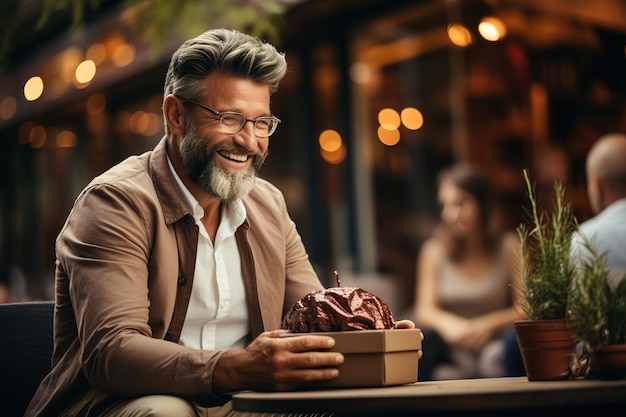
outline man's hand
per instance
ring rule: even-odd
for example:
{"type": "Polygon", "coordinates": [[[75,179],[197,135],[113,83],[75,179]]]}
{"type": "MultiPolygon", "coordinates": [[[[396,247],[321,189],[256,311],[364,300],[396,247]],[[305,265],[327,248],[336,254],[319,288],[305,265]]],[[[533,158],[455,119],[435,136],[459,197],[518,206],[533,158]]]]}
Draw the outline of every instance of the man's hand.
{"type": "Polygon", "coordinates": [[[312,335],[282,336],[288,332],[284,330],[277,330],[263,333],[243,350],[225,352],[214,369],[213,378],[213,387],[215,391],[229,391],[247,389],[262,391],[282,391],[291,390],[307,382],[332,379],[338,376],[337,366],[344,362],[344,358],[341,353],[324,351],[335,345],[333,337],[312,335]]]}
{"type": "Polygon", "coordinates": [[[414,329],[415,327],[415,325],[413,321],[404,319],[406,320],[400,320],[396,322],[396,324],[395,328],[398,329],[414,329]]]}
{"type": "MultiPolygon", "coordinates": [[[[396,329],[415,329],[415,325],[413,321],[404,319],[406,320],[400,320],[396,322],[396,329]]],[[[421,359],[423,354],[423,350],[420,349],[418,352],[418,359],[421,359]]],[[[420,330],[421,341],[423,342],[424,338],[424,334],[420,330]]]]}

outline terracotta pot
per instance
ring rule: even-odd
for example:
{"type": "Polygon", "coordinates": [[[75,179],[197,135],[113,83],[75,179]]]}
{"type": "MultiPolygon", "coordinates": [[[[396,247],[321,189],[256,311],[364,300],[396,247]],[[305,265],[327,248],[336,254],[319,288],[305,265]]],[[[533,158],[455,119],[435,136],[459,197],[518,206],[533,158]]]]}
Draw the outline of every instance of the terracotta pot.
{"type": "Polygon", "coordinates": [[[575,329],[573,321],[563,320],[522,320],[514,323],[515,330],[528,380],[557,380],[568,379],[571,373],[570,367],[575,359],[575,329]]]}
{"type": "Polygon", "coordinates": [[[617,345],[606,345],[590,350],[589,355],[590,367],[589,374],[589,378],[608,379],[622,379],[626,378],[626,344],[619,344],[617,345]]]}

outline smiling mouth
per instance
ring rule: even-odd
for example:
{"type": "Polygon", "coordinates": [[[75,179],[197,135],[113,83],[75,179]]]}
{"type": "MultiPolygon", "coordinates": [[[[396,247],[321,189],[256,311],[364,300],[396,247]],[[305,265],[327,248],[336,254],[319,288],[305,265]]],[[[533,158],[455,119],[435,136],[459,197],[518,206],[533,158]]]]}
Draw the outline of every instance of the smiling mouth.
{"type": "Polygon", "coordinates": [[[242,154],[237,154],[224,151],[218,151],[217,153],[221,156],[227,159],[237,162],[246,162],[250,156],[242,154]]]}

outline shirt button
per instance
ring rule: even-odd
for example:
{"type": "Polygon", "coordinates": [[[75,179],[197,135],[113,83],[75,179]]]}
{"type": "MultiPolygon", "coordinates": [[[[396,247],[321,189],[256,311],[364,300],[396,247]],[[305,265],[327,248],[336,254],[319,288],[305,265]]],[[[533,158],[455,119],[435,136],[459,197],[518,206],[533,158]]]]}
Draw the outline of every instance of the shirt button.
{"type": "Polygon", "coordinates": [[[184,218],[184,222],[187,224],[192,224],[193,222],[193,217],[191,215],[187,214],[184,218]]]}
{"type": "Polygon", "coordinates": [[[180,286],[184,286],[185,285],[187,281],[185,276],[183,275],[182,275],[178,277],[178,283],[180,286]]]}
{"type": "Polygon", "coordinates": [[[164,339],[164,340],[169,341],[173,340],[172,339],[172,336],[169,332],[165,334],[164,339]]]}

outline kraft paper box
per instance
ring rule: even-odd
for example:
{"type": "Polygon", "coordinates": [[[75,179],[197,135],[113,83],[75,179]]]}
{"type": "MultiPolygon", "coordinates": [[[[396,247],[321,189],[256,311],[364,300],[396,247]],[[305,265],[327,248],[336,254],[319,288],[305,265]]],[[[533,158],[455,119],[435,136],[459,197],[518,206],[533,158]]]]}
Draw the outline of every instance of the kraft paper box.
{"type": "MultiPolygon", "coordinates": [[[[340,332],[317,332],[316,335],[327,335],[333,337],[336,343],[330,351],[340,352],[344,354],[344,363],[339,366],[339,375],[336,379],[328,381],[319,381],[307,386],[317,388],[344,387],[374,387],[396,385],[416,382],[418,369],[418,352],[421,348],[420,329],[393,329],[391,330],[360,330],[340,332]]],[[[296,336],[299,334],[295,333],[289,335],[296,336]]]]}

